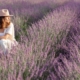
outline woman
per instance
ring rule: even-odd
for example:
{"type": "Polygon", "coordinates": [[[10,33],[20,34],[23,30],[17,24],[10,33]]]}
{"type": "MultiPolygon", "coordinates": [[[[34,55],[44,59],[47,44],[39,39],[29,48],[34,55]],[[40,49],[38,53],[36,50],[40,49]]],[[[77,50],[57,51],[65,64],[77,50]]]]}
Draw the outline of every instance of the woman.
{"type": "Polygon", "coordinates": [[[10,19],[12,17],[10,16],[14,16],[12,15],[10,15],[8,9],[1,9],[0,12],[0,49],[2,49],[4,54],[8,53],[11,49],[12,46],[16,46],[18,44],[15,38],[14,30],[14,26],[10,19]]]}

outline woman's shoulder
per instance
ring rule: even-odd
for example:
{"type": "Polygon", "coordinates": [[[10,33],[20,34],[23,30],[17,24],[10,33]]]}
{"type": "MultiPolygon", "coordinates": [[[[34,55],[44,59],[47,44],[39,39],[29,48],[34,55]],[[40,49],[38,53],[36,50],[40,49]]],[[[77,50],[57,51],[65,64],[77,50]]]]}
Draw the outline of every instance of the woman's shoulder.
{"type": "Polygon", "coordinates": [[[10,22],[9,26],[6,28],[10,28],[15,26],[14,25],[13,22],[10,22]]]}
{"type": "Polygon", "coordinates": [[[9,30],[14,29],[14,26],[12,21],[7,28],[4,30],[9,30]]]}

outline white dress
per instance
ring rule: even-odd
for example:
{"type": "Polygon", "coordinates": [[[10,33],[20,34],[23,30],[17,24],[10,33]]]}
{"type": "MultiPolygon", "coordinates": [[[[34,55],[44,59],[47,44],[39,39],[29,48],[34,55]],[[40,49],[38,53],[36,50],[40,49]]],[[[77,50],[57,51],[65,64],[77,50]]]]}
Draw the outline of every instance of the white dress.
{"type": "Polygon", "coordinates": [[[14,46],[18,45],[18,43],[15,38],[15,34],[14,27],[13,23],[11,22],[9,26],[7,26],[9,27],[5,29],[3,33],[0,33],[0,36],[3,36],[7,33],[11,35],[12,35],[12,40],[6,39],[1,39],[0,42],[0,48],[3,52],[5,54],[9,51],[11,50],[12,46],[14,46]]]}

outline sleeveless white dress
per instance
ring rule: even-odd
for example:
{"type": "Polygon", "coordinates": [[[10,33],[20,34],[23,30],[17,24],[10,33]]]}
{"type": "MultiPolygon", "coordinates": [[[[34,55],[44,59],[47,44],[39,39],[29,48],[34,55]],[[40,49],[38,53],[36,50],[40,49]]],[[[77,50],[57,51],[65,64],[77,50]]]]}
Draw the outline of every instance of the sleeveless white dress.
{"type": "Polygon", "coordinates": [[[7,33],[11,35],[12,35],[12,40],[6,39],[1,39],[0,42],[0,48],[3,52],[5,54],[9,52],[11,50],[12,46],[17,46],[18,44],[18,43],[15,38],[15,34],[14,27],[13,23],[11,22],[9,26],[7,26],[9,27],[5,29],[3,33],[0,33],[0,36],[3,36],[7,33]]]}

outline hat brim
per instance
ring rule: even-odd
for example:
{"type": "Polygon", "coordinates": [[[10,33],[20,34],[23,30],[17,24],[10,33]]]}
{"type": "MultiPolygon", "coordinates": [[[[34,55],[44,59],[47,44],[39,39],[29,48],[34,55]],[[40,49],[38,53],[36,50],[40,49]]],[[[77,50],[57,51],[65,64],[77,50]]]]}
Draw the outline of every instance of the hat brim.
{"type": "Polygon", "coordinates": [[[0,15],[0,17],[3,16],[5,17],[10,16],[15,16],[13,15],[0,15]]]}

